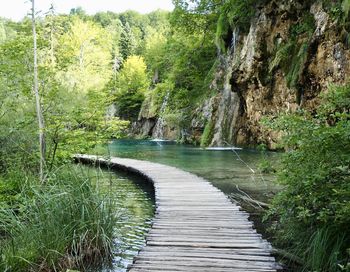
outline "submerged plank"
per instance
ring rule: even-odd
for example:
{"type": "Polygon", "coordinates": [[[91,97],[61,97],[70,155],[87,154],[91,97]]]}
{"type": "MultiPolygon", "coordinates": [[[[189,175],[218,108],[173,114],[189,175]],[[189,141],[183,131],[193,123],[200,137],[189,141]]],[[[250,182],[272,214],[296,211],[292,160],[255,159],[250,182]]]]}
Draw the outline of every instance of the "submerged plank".
{"type": "Polygon", "coordinates": [[[237,205],[233,203],[219,190],[213,186],[206,180],[195,175],[170,166],[138,160],[117,158],[106,159],[101,157],[86,155],[75,155],[76,160],[84,162],[103,164],[108,164],[113,167],[139,174],[153,183],[155,189],[156,203],[157,208],[152,228],[146,239],[146,245],[135,258],[133,263],[129,268],[129,272],[167,271],[236,272],[270,272],[277,271],[278,266],[270,253],[271,245],[256,232],[248,218],[248,214],[237,205]]]}

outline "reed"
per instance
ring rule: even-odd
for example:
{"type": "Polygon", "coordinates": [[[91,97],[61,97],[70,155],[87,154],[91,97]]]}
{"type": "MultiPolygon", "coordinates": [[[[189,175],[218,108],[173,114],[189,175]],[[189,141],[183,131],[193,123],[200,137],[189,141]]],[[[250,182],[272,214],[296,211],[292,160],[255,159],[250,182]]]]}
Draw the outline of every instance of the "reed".
{"type": "Polygon", "coordinates": [[[23,186],[21,194],[21,207],[17,210],[9,208],[0,208],[0,228],[3,238],[0,242],[0,271],[61,271],[67,268],[84,270],[88,267],[110,258],[112,250],[112,240],[114,233],[114,228],[117,217],[114,211],[115,205],[113,198],[106,190],[100,190],[98,184],[99,180],[92,178],[75,166],[56,170],[50,174],[46,185],[40,185],[34,182],[28,182],[23,186]]]}

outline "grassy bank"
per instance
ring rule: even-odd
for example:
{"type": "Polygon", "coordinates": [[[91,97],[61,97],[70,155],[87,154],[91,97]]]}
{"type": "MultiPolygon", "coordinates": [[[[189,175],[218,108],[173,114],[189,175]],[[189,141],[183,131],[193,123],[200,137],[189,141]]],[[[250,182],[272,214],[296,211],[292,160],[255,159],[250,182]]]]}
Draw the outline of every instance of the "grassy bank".
{"type": "Polygon", "coordinates": [[[97,182],[80,170],[79,166],[66,166],[53,172],[48,176],[47,183],[43,185],[37,183],[37,178],[20,173],[11,174],[1,177],[0,186],[0,271],[61,271],[67,269],[84,269],[90,266],[95,265],[110,258],[114,225],[117,219],[114,211],[115,205],[113,200],[104,189],[100,190],[97,182]]]}

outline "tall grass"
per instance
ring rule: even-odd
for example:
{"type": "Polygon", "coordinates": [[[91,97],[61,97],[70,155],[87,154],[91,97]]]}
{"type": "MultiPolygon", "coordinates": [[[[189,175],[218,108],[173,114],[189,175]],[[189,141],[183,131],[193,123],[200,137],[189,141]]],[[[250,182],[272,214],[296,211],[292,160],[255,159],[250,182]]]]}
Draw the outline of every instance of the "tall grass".
{"type": "MultiPolygon", "coordinates": [[[[313,271],[325,271],[332,272],[341,271],[341,267],[340,264],[347,264],[350,260],[348,256],[346,261],[346,259],[341,259],[341,256],[346,256],[347,254],[345,252],[350,242],[349,238],[346,233],[338,230],[335,230],[330,227],[322,227],[324,228],[317,229],[311,236],[309,240],[306,239],[307,244],[301,247],[307,250],[304,253],[300,251],[300,255],[304,257],[306,263],[304,271],[309,271],[310,269],[313,271]]],[[[348,269],[343,271],[349,271],[348,269]]]]}
{"type": "Polygon", "coordinates": [[[8,272],[27,271],[60,271],[67,268],[84,270],[89,266],[110,258],[114,225],[116,221],[115,206],[113,199],[106,193],[101,192],[94,181],[76,167],[70,168],[66,167],[51,174],[46,185],[39,185],[34,182],[26,182],[20,194],[21,199],[21,205],[18,210],[9,208],[0,208],[0,234],[3,238],[0,242],[0,271],[8,272]]]}

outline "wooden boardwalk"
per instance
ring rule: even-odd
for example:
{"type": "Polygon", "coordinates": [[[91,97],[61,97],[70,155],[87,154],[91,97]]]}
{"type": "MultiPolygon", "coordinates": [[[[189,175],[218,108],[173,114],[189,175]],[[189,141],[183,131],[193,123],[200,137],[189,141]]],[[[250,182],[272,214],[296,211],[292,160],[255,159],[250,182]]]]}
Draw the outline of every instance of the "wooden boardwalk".
{"type": "Polygon", "coordinates": [[[146,245],[135,258],[133,265],[129,268],[130,272],[186,271],[217,272],[266,272],[277,271],[278,266],[270,253],[271,245],[257,234],[248,218],[248,214],[240,209],[240,207],[234,204],[220,191],[214,187],[207,181],[195,175],[176,168],[155,163],[130,159],[112,158],[108,161],[100,157],[85,155],[77,155],[76,159],[87,162],[98,162],[104,164],[110,163],[113,167],[140,174],[154,183],[156,198],[156,212],[153,225],[146,239],[146,245]]]}

